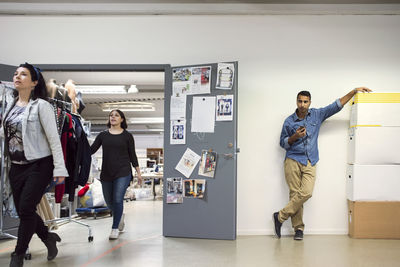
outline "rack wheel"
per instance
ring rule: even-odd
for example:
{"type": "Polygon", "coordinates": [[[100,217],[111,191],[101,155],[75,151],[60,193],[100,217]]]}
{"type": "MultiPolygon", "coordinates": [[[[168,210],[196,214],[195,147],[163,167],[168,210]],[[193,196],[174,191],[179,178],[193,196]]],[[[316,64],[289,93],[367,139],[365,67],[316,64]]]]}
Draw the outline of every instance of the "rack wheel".
{"type": "Polygon", "coordinates": [[[26,253],[24,257],[25,260],[31,260],[32,258],[32,257],[31,253],[26,253]]]}
{"type": "Polygon", "coordinates": [[[92,242],[93,240],[93,236],[89,236],[88,238],[88,242],[92,242]]]}

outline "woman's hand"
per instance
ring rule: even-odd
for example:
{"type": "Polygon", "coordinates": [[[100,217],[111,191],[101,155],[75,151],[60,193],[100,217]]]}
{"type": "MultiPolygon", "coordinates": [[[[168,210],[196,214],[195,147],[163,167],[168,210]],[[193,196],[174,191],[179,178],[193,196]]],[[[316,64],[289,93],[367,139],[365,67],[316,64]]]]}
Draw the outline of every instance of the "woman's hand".
{"type": "Polygon", "coordinates": [[[60,176],[56,177],[55,176],[53,180],[56,182],[56,185],[62,184],[64,182],[65,178],[66,177],[60,176]]]}
{"type": "Polygon", "coordinates": [[[142,185],[143,180],[140,172],[137,172],[138,182],[139,185],[142,185]]]}

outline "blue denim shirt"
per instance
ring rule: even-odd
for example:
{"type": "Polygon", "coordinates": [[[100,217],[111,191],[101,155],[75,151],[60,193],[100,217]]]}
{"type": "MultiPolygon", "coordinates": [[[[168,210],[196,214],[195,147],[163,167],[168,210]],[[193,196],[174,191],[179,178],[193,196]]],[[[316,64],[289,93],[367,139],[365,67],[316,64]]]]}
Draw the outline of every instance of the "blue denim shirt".
{"type": "Polygon", "coordinates": [[[325,107],[317,109],[312,108],[308,110],[308,115],[303,119],[299,119],[296,112],[289,116],[284,122],[280,138],[280,146],[286,150],[286,158],[290,158],[306,166],[308,159],[313,167],[319,160],[318,143],[318,138],[320,127],[323,121],[340,111],[343,106],[338,98],[335,102],[325,107]],[[300,126],[304,126],[306,129],[306,136],[298,139],[291,145],[289,145],[288,140],[300,126]]]}

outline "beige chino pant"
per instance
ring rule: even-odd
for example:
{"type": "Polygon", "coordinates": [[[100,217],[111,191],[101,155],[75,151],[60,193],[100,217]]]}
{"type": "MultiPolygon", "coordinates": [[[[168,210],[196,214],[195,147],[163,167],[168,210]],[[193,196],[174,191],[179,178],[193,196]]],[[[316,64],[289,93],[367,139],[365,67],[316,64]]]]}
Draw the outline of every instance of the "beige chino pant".
{"type": "Polygon", "coordinates": [[[284,163],[285,178],[289,188],[290,192],[290,199],[287,205],[283,209],[279,211],[279,215],[278,219],[282,222],[286,221],[290,216],[294,230],[304,230],[303,215],[303,204],[310,198],[311,198],[315,182],[316,165],[312,166],[309,160],[307,163],[307,167],[294,160],[287,157],[284,163]]]}

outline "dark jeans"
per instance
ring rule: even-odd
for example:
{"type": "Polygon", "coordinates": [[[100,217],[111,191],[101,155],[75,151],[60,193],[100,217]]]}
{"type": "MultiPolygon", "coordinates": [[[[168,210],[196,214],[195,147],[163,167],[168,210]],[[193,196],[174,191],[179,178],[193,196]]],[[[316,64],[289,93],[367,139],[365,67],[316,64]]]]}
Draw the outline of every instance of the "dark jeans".
{"type": "Polygon", "coordinates": [[[39,204],[47,186],[50,182],[52,178],[54,169],[52,156],[49,156],[28,164],[21,165],[17,164],[11,164],[9,175],[9,179],[17,212],[19,216],[20,220],[17,243],[15,250],[16,254],[25,254],[33,234],[36,233],[42,241],[47,239],[48,235],[48,229],[41,218],[36,212],[36,206],[39,204]]]}
{"type": "Polygon", "coordinates": [[[132,178],[132,175],[122,177],[118,178],[112,181],[101,181],[104,198],[109,208],[112,212],[113,216],[113,220],[112,229],[117,229],[123,212],[123,202],[125,193],[129,185],[132,178]]]}

